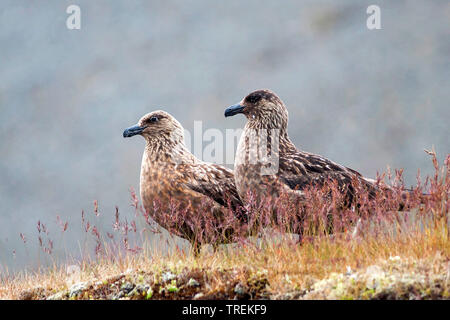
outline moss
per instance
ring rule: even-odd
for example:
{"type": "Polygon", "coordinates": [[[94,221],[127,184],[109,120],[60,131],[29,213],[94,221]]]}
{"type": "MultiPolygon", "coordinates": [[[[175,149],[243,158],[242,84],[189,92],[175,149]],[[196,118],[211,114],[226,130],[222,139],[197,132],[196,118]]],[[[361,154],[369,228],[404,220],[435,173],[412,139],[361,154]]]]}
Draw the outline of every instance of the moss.
{"type": "Polygon", "coordinates": [[[398,256],[354,273],[339,274],[333,273],[328,277],[313,284],[310,291],[304,298],[319,299],[429,299],[444,299],[448,298],[447,289],[450,285],[445,279],[445,275],[439,274],[430,275],[426,277],[423,274],[429,264],[425,262],[418,263],[417,261],[402,261],[398,256]]]}
{"type": "Polygon", "coordinates": [[[168,292],[172,293],[175,293],[179,291],[179,288],[177,287],[176,280],[172,280],[170,284],[166,287],[168,291],[168,292]]]}
{"type": "Polygon", "coordinates": [[[148,288],[150,289],[146,292],[145,299],[146,299],[148,300],[152,298],[153,294],[153,292],[152,288],[148,288]]]}

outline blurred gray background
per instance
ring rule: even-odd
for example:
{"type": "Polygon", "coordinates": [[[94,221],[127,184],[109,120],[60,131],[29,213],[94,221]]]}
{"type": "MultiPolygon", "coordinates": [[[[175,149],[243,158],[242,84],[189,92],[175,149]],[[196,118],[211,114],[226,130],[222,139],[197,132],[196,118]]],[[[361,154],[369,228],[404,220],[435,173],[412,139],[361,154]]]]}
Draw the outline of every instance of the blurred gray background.
{"type": "Polygon", "coordinates": [[[158,1],[54,0],[48,1],[0,0],[0,269],[18,270],[25,266],[36,265],[37,220],[47,223],[57,252],[77,252],[82,231],[80,213],[82,209],[104,231],[109,231],[114,220],[114,205],[119,206],[122,217],[133,217],[129,188],[138,190],[140,163],[144,145],[143,138],[122,139],[123,129],[136,123],[142,115],[156,109],[164,109],[172,114],[192,133],[194,121],[203,120],[203,128],[242,128],[245,122],[244,117],[223,118],[223,110],[255,89],[270,88],[284,100],[290,113],[289,133],[296,145],[307,151],[318,153],[371,177],[388,166],[405,169],[406,184],[413,184],[419,167],[423,176],[432,173],[431,162],[423,150],[434,145],[441,162],[450,150],[449,107],[450,5],[449,1],[361,1],[255,1],[158,1]],[[371,3],[381,6],[381,30],[368,31],[366,9],[371,3]],[[68,30],[66,9],[71,3],[81,6],[81,30],[68,30]],[[55,222],[57,214],[69,222],[69,230],[62,236],[55,222]],[[101,215],[97,219],[92,212],[94,199],[99,201],[101,215]],[[27,236],[27,245],[22,244],[20,232],[27,236]]]}

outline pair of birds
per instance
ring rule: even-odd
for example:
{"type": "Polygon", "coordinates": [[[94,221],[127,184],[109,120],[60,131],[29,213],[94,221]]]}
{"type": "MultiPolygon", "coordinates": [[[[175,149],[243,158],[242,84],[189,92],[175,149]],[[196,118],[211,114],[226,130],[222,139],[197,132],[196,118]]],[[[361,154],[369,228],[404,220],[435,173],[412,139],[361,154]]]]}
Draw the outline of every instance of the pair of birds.
{"type": "Polygon", "coordinates": [[[176,119],[164,111],[154,111],[142,117],[137,124],[125,130],[122,136],[129,137],[140,135],[145,138],[146,144],[141,166],[140,183],[140,195],[145,210],[161,226],[169,229],[194,244],[198,241],[198,230],[189,219],[194,220],[202,213],[211,211],[211,219],[224,217],[229,209],[241,212],[235,216],[243,223],[247,222],[244,215],[239,208],[244,208],[250,200],[249,195],[278,197],[282,192],[292,198],[302,202],[304,189],[312,184],[321,186],[331,179],[336,181],[343,192],[351,199],[351,191],[349,187],[355,179],[374,194],[378,188],[375,181],[364,177],[356,171],[336,163],[321,156],[297,149],[288,136],[288,112],[282,100],[271,90],[257,90],[247,95],[241,102],[226,109],[225,117],[241,114],[245,115],[247,121],[237,149],[234,171],[220,165],[199,160],[184,145],[184,129],[176,119]],[[183,211],[184,216],[173,217],[183,211]],[[160,214],[165,211],[165,216],[160,214]]]}

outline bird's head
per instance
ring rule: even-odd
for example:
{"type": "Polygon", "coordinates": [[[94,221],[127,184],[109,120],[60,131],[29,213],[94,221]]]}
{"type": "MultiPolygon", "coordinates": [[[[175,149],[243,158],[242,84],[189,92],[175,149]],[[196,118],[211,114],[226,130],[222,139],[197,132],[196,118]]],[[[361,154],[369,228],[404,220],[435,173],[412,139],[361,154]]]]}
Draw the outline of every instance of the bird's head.
{"type": "Polygon", "coordinates": [[[183,141],[184,137],[184,130],[180,123],[175,118],[165,111],[158,110],[145,115],[139,120],[137,124],[126,129],[123,133],[123,137],[126,138],[137,135],[141,135],[148,141],[152,140],[167,139],[171,140],[175,142],[183,141]]]}
{"type": "Polygon", "coordinates": [[[240,102],[227,108],[225,111],[225,117],[233,116],[240,113],[244,114],[249,121],[258,124],[258,128],[273,129],[281,129],[287,127],[288,117],[288,112],[282,100],[272,91],[265,89],[255,91],[249,94],[240,102]]]}

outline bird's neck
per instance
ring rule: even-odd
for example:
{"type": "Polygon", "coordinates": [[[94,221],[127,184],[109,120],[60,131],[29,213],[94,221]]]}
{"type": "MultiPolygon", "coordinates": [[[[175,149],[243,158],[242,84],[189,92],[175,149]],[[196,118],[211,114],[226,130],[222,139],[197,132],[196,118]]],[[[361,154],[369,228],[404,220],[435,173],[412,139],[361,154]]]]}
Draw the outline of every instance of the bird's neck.
{"type": "Polygon", "coordinates": [[[281,128],[269,128],[264,124],[260,122],[254,121],[248,121],[244,128],[244,135],[249,136],[256,135],[256,137],[266,137],[268,136],[273,137],[277,137],[279,143],[279,147],[281,152],[288,152],[295,151],[296,147],[290,139],[287,131],[287,127],[285,126],[281,128]]]}
{"type": "Polygon", "coordinates": [[[280,148],[281,152],[287,153],[296,152],[297,150],[297,149],[294,144],[286,133],[286,135],[280,137],[280,148]]]}
{"type": "Polygon", "coordinates": [[[166,139],[160,137],[157,139],[147,139],[145,148],[144,155],[145,160],[156,165],[157,163],[172,164],[191,163],[195,163],[196,159],[195,158],[186,147],[182,137],[180,140],[166,139]]]}

